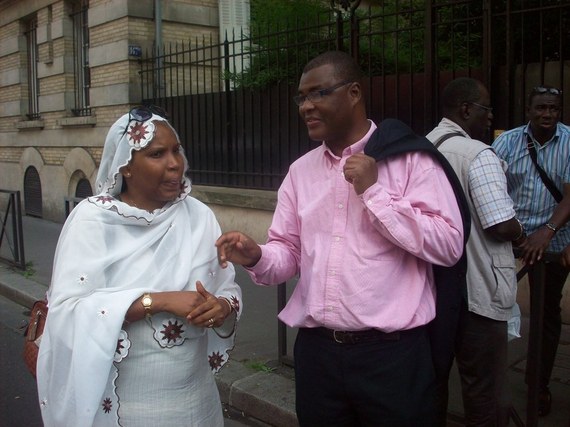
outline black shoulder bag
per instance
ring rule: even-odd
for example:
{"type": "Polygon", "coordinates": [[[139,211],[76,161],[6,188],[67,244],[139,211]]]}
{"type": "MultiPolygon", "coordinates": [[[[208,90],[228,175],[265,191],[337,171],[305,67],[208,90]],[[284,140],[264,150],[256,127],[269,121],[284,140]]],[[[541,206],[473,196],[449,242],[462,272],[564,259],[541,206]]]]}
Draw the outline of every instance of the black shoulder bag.
{"type": "Polygon", "coordinates": [[[437,148],[446,140],[456,136],[464,136],[462,133],[458,132],[454,132],[443,135],[439,140],[437,140],[434,144],[434,146],[437,148]]]}
{"type": "Polygon", "coordinates": [[[541,179],[546,187],[558,203],[562,200],[563,196],[561,192],[557,189],[555,185],[543,169],[538,165],[537,158],[537,153],[530,135],[527,134],[527,148],[529,152],[531,158],[539,174],[541,179]]]}

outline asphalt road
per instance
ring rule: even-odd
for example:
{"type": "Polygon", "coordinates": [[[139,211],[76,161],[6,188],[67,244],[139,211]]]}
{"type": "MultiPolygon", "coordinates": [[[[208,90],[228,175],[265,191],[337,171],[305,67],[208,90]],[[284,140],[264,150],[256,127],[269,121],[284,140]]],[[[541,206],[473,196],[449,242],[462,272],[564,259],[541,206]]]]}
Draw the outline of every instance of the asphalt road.
{"type": "Polygon", "coordinates": [[[23,332],[20,328],[27,321],[28,313],[27,309],[3,297],[0,297],[0,413],[0,426],[5,427],[42,427],[40,411],[37,401],[37,393],[35,380],[27,370],[21,355],[24,341],[23,332]]]}

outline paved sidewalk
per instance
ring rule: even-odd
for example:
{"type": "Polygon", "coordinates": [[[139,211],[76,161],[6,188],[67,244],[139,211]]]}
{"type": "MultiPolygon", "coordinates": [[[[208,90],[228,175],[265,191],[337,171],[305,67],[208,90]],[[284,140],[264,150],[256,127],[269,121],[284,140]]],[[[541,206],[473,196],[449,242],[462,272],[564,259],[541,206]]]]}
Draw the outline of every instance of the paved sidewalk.
{"type": "MultiPolygon", "coordinates": [[[[292,369],[277,364],[277,298],[275,288],[266,289],[253,285],[245,273],[238,268],[236,281],[242,286],[244,297],[244,313],[237,332],[236,346],[228,363],[216,378],[222,401],[232,409],[245,416],[252,425],[284,427],[297,426],[294,408],[294,382],[292,369]]],[[[0,293],[26,307],[30,307],[35,300],[43,297],[50,280],[55,247],[62,225],[36,218],[24,217],[25,257],[30,266],[27,273],[10,268],[7,264],[0,262],[0,293]]],[[[563,325],[563,332],[551,383],[553,398],[553,408],[551,415],[539,419],[538,426],[551,427],[570,427],[570,325],[563,325]]],[[[513,406],[520,418],[526,422],[526,387],[524,383],[528,329],[528,319],[522,317],[522,338],[512,341],[509,346],[509,377],[513,406]]],[[[459,380],[454,367],[450,384],[449,426],[461,426],[462,406],[459,380]]],[[[295,331],[289,331],[287,342],[290,355],[295,331]]],[[[5,248],[1,248],[0,253],[5,256],[5,248]]]]}

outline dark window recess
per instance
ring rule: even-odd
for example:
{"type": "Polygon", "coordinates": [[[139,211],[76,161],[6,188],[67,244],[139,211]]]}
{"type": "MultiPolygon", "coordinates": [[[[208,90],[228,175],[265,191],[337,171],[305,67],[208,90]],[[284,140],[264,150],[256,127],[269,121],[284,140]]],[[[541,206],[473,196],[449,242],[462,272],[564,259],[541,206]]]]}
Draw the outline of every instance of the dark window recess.
{"type": "Polygon", "coordinates": [[[24,196],[25,214],[31,216],[42,218],[43,217],[42,206],[42,191],[40,178],[38,172],[35,167],[31,166],[26,169],[24,180],[24,196]]]}
{"type": "Polygon", "coordinates": [[[83,178],[78,181],[75,192],[75,197],[78,198],[85,198],[89,197],[93,195],[92,189],[90,183],[87,179],[83,178]]]}

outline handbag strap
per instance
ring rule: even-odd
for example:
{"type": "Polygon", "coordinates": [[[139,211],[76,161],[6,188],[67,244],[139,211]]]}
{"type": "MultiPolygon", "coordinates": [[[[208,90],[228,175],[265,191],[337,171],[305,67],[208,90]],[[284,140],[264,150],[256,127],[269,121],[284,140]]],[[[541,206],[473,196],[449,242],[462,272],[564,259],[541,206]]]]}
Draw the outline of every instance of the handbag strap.
{"type": "Polygon", "coordinates": [[[458,132],[453,132],[446,134],[439,138],[434,144],[435,147],[437,148],[445,141],[450,138],[457,136],[464,136],[462,133],[458,132]]]}
{"type": "Polygon", "coordinates": [[[537,155],[535,147],[530,135],[527,134],[527,148],[529,152],[531,158],[539,174],[541,179],[546,187],[558,203],[562,200],[563,196],[547,174],[540,166],[537,161],[537,155]]]}

